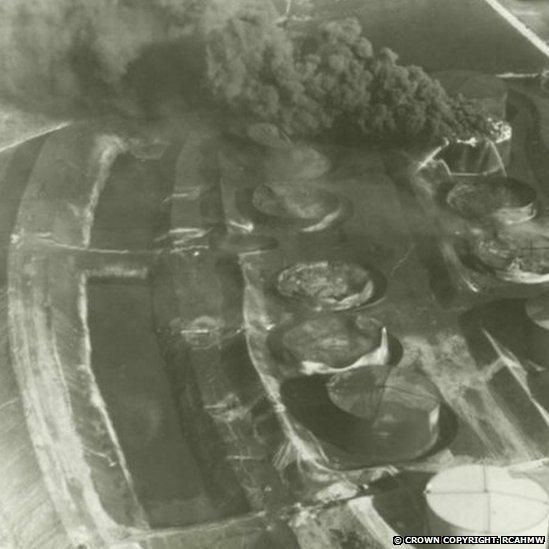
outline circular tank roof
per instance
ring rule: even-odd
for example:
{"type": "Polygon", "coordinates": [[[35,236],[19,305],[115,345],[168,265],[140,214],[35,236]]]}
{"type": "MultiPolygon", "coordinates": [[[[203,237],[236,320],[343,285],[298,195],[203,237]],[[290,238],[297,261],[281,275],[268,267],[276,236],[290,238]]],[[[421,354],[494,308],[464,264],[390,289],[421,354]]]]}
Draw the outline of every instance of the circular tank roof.
{"type": "Polygon", "coordinates": [[[447,534],[471,532],[481,534],[493,534],[522,533],[547,520],[549,513],[549,498],[546,491],[537,483],[529,478],[512,476],[506,468],[471,464],[448,469],[437,474],[427,485],[425,493],[429,513],[436,521],[445,523],[450,531],[447,534]]]}

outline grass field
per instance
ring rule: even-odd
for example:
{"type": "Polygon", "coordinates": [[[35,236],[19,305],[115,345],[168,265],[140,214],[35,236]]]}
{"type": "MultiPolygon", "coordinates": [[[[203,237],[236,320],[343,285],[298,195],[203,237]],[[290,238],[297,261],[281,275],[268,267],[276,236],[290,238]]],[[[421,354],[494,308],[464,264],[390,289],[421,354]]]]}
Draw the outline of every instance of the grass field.
{"type": "Polygon", "coordinates": [[[474,69],[490,73],[517,72],[531,72],[549,66],[549,60],[526,39],[514,29],[483,0],[339,0],[316,0],[318,18],[327,19],[355,15],[359,17],[365,33],[376,47],[388,46],[400,54],[403,61],[421,65],[431,71],[453,68],[474,69]]]}

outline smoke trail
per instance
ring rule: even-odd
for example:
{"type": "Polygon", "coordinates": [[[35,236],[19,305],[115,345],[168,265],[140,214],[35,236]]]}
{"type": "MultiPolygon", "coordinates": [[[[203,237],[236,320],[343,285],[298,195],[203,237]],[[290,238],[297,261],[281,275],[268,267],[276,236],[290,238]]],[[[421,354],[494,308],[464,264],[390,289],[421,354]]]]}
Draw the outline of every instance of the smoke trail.
{"type": "Polygon", "coordinates": [[[200,37],[222,24],[249,0],[1,0],[0,5],[0,95],[40,111],[65,113],[75,109],[111,110],[115,108],[129,109],[138,107],[147,108],[162,96],[170,93],[181,94],[196,86],[201,67],[200,37]]]}

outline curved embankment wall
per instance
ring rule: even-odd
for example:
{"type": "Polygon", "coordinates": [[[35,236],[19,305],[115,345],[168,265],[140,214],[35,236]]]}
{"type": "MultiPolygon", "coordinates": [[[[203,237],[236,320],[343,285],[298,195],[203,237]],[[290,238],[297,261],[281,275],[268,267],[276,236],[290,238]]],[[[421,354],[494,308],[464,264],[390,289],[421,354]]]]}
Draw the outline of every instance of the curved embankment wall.
{"type": "Polygon", "coordinates": [[[11,240],[8,274],[8,317],[12,360],[27,413],[28,426],[44,479],[56,509],[74,544],[89,544],[94,547],[110,543],[122,536],[119,524],[142,528],[146,523],[143,512],[132,488],[132,483],[106,409],[96,384],[90,362],[90,350],[86,319],[85,270],[79,261],[89,242],[94,209],[111,164],[126,147],[125,141],[108,130],[89,124],[70,127],[54,134],[46,142],[37,160],[25,191],[11,240]],[[104,507],[117,510],[117,516],[110,518],[104,507]]]}

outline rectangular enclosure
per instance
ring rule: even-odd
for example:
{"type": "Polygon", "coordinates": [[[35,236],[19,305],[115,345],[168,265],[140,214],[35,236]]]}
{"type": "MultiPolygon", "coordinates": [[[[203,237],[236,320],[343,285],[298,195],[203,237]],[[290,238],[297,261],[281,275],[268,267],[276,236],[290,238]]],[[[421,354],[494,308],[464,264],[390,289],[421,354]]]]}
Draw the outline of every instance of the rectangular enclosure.
{"type": "MultiPolygon", "coordinates": [[[[196,449],[182,428],[176,398],[167,378],[163,354],[156,337],[150,288],[146,282],[123,279],[91,279],[88,284],[88,318],[92,350],[92,364],[99,388],[106,403],[140,500],[153,526],[178,526],[211,521],[222,518],[223,513],[213,505],[204,482],[204,475],[208,473],[194,453],[196,449]]],[[[179,369],[192,369],[192,364],[177,364],[179,369]]],[[[216,455],[214,459],[224,461],[223,455],[216,455]]]]}
{"type": "Polygon", "coordinates": [[[162,202],[171,192],[173,185],[173,164],[169,158],[169,152],[159,160],[140,160],[128,153],[120,156],[115,162],[94,212],[94,221],[90,244],[92,248],[113,249],[146,250],[151,249],[154,240],[162,230],[163,213],[165,209],[162,202]]]}

